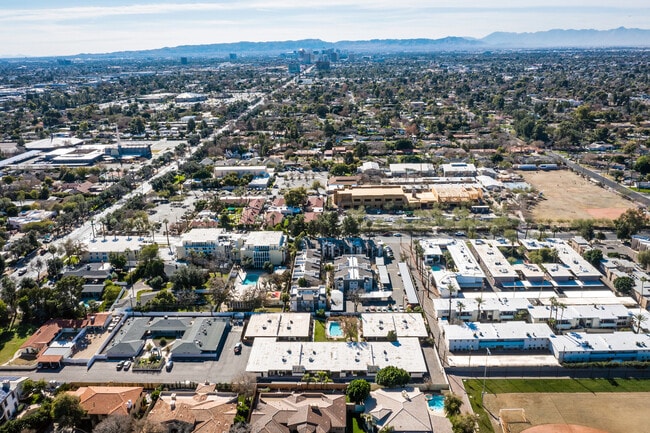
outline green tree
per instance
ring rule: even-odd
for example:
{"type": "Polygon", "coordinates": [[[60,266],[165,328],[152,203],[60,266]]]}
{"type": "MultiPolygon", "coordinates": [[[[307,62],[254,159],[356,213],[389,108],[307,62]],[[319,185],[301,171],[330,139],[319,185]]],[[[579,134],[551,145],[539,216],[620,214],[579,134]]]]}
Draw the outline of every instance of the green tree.
{"type": "Polygon", "coordinates": [[[126,268],[127,262],[127,257],[123,254],[115,252],[110,252],[109,255],[109,262],[114,269],[117,269],[122,270],[126,268]]]}
{"type": "Polygon", "coordinates": [[[650,250],[645,250],[647,251],[642,251],[638,253],[637,258],[638,261],[641,266],[645,269],[647,269],[650,264],[650,250]]]}
{"type": "Polygon", "coordinates": [[[402,386],[406,385],[410,380],[410,374],[406,370],[393,366],[388,366],[383,368],[377,373],[376,378],[376,383],[382,386],[389,387],[389,388],[393,387],[402,386]]]}
{"type": "Polygon", "coordinates": [[[634,170],[644,175],[650,173],[650,157],[645,155],[639,157],[636,161],[634,165],[634,170]]]}
{"type": "Polygon", "coordinates": [[[10,322],[10,311],[7,305],[4,301],[0,300],[0,326],[5,326],[9,324],[10,322]]]}
{"type": "Polygon", "coordinates": [[[540,265],[544,263],[553,263],[557,262],[559,258],[558,251],[554,248],[549,248],[545,247],[537,250],[532,251],[529,255],[530,261],[536,264],[540,265]]]}
{"type": "Polygon", "coordinates": [[[593,221],[584,219],[578,219],[572,224],[572,228],[577,229],[580,235],[584,238],[589,241],[593,239],[595,234],[594,233],[594,228],[593,221]]]}
{"type": "Polygon", "coordinates": [[[81,277],[68,275],[59,280],[55,285],[53,292],[53,300],[56,305],[56,310],[59,317],[66,318],[79,318],[84,312],[79,303],[81,298],[81,294],[85,280],[81,277]]]}
{"type": "Polygon", "coordinates": [[[290,207],[296,207],[301,208],[306,203],[307,197],[307,190],[303,187],[299,187],[297,188],[292,188],[288,190],[284,193],[284,197],[286,205],[290,207]]]}
{"type": "Polygon", "coordinates": [[[81,422],[82,418],[85,416],[86,412],[81,406],[79,397],[74,396],[66,393],[61,393],[56,397],[52,403],[51,416],[54,421],[59,423],[60,426],[65,427],[72,427],[81,422]]]}
{"type": "Polygon", "coordinates": [[[370,383],[364,379],[356,379],[351,381],[346,390],[346,394],[351,402],[359,404],[365,401],[368,396],[369,396],[371,388],[370,383]]]}
{"type": "Polygon", "coordinates": [[[588,250],[583,253],[583,257],[586,260],[595,267],[598,268],[603,258],[603,254],[601,250],[599,249],[590,249],[592,250],[588,250]]]}
{"type": "Polygon", "coordinates": [[[357,219],[351,215],[347,215],[342,222],[342,227],[341,231],[344,236],[357,236],[359,233],[359,225],[357,219]]]}
{"type": "Polygon", "coordinates": [[[636,208],[629,208],[619,218],[615,219],[614,223],[616,234],[619,239],[628,239],[633,235],[637,233],[647,225],[647,218],[643,210],[636,208]]]}
{"type": "Polygon", "coordinates": [[[184,290],[193,290],[199,288],[205,284],[207,280],[207,275],[204,270],[192,265],[181,267],[172,275],[171,279],[173,285],[172,289],[176,292],[184,290]]]}
{"type": "Polygon", "coordinates": [[[475,433],[477,423],[479,419],[478,415],[472,414],[465,414],[456,416],[451,419],[452,425],[452,429],[453,433],[475,433]]]}
{"type": "Polygon", "coordinates": [[[47,260],[46,265],[48,274],[50,278],[55,279],[59,276],[64,266],[63,260],[59,257],[54,257],[51,259],[47,260]]]}
{"type": "Polygon", "coordinates": [[[627,295],[631,294],[635,284],[633,278],[626,276],[620,276],[614,281],[614,285],[617,291],[622,294],[627,295]]]}
{"type": "Polygon", "coordinates": [[[461,398],[455,394],[449,394],[445,396],[444,403],[444,411],[447,417],[451,418],[460,414],[461,412],[461,407],[463,403],[461,398]]]}

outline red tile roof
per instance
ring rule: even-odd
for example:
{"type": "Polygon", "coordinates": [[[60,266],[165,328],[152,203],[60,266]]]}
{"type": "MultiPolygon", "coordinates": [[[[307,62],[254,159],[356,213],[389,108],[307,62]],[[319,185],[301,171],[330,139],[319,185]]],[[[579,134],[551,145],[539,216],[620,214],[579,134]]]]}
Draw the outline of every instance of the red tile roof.
{"type": "Polygon", "coordinates": [[[90,415],[109,415],[114,414],[129,415],[130,411],[128,404],[130,400],[132,408],[140,398],[143,390],[143,387],[122,387],[100,386],[80,387],[77,391],[70,391],[69,393],[80,398],[80,403],[83,408],[90,415]]]}

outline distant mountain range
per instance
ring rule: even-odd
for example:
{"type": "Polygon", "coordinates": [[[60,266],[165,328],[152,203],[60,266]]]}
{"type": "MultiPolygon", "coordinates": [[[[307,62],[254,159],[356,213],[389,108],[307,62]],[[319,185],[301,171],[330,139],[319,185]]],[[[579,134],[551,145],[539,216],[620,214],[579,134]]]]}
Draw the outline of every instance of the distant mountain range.
{"type": "Polygon", "coordinates": [[[376,39],[360,41],[350,41],[328,42],[317,39],[308,39],[292,41],[223,43],[203,45],[189,45],[148,50],[118,52],[105,54],[81,54],[80,57],[166,58],[175,57],[221,57],[230,53],[241,55],[276,55],[302,49],[318,50],[331,49],[357,53],[365,53],[386,54],[403,52],[408,53],[417,53],[451,51],[479,51],[497,49],[575,48],[641,48],[650,47],[650,30],[642,29],[630,29],[623,27],[609,30],[553,30],[530,33],[516,33],[496,32],[480,39],[461,37],[448,37],[440,39],[376,39]]]}

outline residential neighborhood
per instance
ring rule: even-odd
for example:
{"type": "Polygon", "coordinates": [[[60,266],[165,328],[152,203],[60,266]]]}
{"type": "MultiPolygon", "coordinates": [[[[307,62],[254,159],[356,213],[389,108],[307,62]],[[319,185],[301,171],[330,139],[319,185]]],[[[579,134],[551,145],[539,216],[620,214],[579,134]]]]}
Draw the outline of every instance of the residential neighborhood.
{"type": "Polygon", "coordinates": [[[486,381],[490,377],[648,378],[650,351],[648,193],[650,125],[647,79],[630,77],[627,71],[647,68],[646,51],[499,51],[481,56],[462,52],[390,55],[303,49],[281,55],[183,61],[170,58],[132,62],[122,59],[34,60],[28,69],[20,59],[0,61],[0,186],[0,270],[0,367],[2,379],[0,431],[69,431],[335,433],[492,431],[505,420],[485,413],[486,381]],[[477,400],[464,380],[483,381],[477,400]]]}

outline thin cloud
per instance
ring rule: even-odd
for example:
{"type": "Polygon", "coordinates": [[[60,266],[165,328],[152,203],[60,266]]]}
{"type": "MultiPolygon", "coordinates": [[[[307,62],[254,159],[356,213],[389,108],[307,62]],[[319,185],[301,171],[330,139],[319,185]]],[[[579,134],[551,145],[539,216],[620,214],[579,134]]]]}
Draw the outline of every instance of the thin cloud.
{"type": "Polygon", "coordinates": [[[444,12],[486,12],[503,10],[513,12],[529,10],[554,10],[559,14],[563,8],[574,10],[585,8],[590,11],[603,10],[648,10],[648,6],[635,0],[621,1],[614,7],[610,1],[575,1],[568,4],[564,1],[556,0],[541,2],[523,1],[515,6],[509,1],[503,0],[477,6],[475,1],[466,0],[456,1],[443,0],[425,4],[420,0],[403,0],[397,3],[393,0],[314,0],[307,2],[299,0],[261,0],[245,1],[231,2],[163,3],[138,4],[117,6],[85,6],[35,9],[8,9],[0,10],[0,21],[47,21],[96,19],[114,16],[132,16],[173,14],[194,12],[263,11],[267,12],[274,11],[312,11],[320,9],[336,9],[343,11],[383,10],[388,11],[420,10],[444,12]]]}

